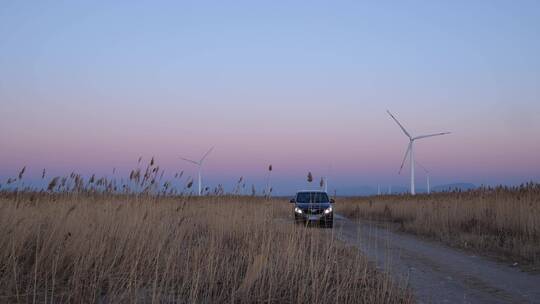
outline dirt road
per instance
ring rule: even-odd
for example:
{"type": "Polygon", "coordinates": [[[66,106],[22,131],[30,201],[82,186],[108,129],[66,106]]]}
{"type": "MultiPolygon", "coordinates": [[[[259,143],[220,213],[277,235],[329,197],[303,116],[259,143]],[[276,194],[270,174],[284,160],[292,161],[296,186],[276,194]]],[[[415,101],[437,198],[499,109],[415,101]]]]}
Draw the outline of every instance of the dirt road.
{"type": "Polygon", "coordinates": [[[358,247],[381,269],[389,272],[398,280],[405,282],[412,288],[419,303],[540,303],[540,275],[535,275],[523,272],[517,268],[476,256],[432,242],[422,240],[411,235],[396,233],[372,223],[361,221],[357,222],[349,220],[336,214],[333,232],[339,239],[358,247]]]}

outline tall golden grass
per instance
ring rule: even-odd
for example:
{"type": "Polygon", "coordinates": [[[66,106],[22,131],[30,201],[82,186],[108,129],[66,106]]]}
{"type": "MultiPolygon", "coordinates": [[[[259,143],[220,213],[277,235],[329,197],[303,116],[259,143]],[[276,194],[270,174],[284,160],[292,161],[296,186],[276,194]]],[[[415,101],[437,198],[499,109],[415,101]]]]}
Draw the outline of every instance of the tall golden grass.
{"type": "Polygon", "coordinates": [[[516,187],[505,187],[485,188],[464,192],[452,192],[413,196],[407,195],[379,196],[341,199],[337,210],[350,217],[377,220],[387,220],[396,222],[401,230],[418,234],[442,241],[453,246],[470,249],[486,255],[494,255],[498,257],[529,265],[536,269],[540,269],[540,184],[529,183],[516,187]]]}
{"type": "MultiPolygon", "coordinates": [[[[336,240],[332,230],[318,229],[294,225],[289,217],[290,205],[285,201],[233,196],[211,196],[201,197],[106,193],[91,192],[20,192],[0,192],[0,302],[11,303],[31,302],[48,303],[80,302],[85,303],[252,303],[257,302],[280,303],[409,303],[414,301],[408,291],[393,284],[388,276],[377,271],[356,248],[348,247],[336,240]]],[[[61,188],[62,180],[58,178],[51,189],[61,188]]]]}

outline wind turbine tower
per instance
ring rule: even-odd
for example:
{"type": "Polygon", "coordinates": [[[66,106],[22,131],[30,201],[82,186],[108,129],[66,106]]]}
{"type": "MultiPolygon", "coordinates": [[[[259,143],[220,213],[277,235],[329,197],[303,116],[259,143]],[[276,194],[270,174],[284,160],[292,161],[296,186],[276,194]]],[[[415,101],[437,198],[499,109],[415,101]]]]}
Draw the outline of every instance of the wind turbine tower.
{"type": "Polygon", "coordinates": [[[422,165],[418,162],[416,160],[416,164],[420,166],[422,168],[426,175],[427,183],[427,194],[430,194],[430,174],[429,170],[428,170],[422,165]]]}
{"type": "Polygon", "coordinates": [[[450,132],[445,132],[423,135],[413,137],[410,134],[394,116],[391,112],[387,110],[387,112],[390,116],[397,124],[401,129],[405,135],[409,138],[409,143],[400,168],[399,173],[401,173],[401,171],[408,156],[409,157],[410,165],[410,193],[415,196],[415,178],[414,143],[416,140],[425,138],[450,134],[450,132]]]}

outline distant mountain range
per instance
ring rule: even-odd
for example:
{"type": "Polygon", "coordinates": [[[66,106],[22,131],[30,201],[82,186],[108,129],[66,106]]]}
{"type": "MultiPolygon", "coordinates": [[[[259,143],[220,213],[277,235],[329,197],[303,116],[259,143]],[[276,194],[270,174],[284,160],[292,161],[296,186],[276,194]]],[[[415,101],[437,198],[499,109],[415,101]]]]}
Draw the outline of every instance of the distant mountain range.
{"type": "MultiPolygon", "coordinates": [[[[378,189],[375,187],[361,185],[354,187],[345,187],[336,189],[338,195],[350,196],[359,195],[375,195],[378,193],[378,189]]],[[[431,192],[440,192],[458,190],[464,191],[478,188],[477,186],[471,183],[452,183],[450,184],[446,184],[434,186],[431,188],[431,192]]],[[[391,194],[398,194],[405,193],[409,192],[409,187],[399,186],[391,186],[391,194]]],[[[417,193],[426,193],[428,188],[417,187],[416,190],[417,193]]],[[[389,194],[389,188],[387,187],[381,187],[381,194],[389,194]]]]}

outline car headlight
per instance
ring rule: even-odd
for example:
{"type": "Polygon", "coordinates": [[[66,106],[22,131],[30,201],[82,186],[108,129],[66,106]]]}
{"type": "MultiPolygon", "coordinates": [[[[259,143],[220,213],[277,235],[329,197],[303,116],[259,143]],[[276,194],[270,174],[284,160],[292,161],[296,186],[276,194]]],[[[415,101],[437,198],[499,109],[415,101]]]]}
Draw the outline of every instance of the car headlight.
{"type": "Polygon", "coordinates": [[[297,207],[295,209],[296,214],[297,213],[302,214],[303,213],[301,209],[297,207]]]}
{"type": "Polygon", "coordinates": [[[332,207],[330,207],[324,210],[324,214],[328,214],[332,212],[333,211],[332,207]]]}

